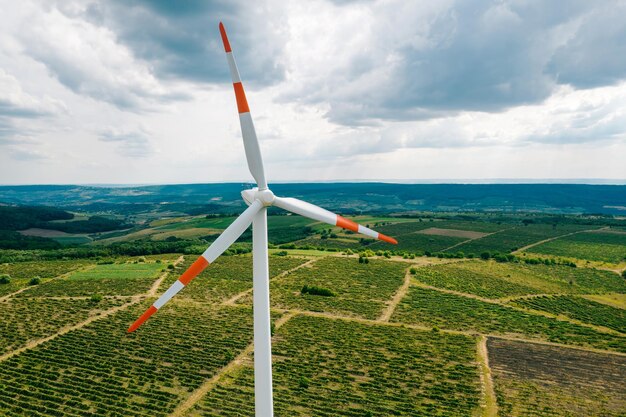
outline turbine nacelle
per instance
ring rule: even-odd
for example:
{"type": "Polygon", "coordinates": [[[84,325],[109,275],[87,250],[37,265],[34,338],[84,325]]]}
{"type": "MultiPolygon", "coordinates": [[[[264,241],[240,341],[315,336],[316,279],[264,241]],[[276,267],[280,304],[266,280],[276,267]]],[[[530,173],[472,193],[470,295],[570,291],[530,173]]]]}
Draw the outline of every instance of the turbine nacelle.
{"type": "Polygon", "coordinates": [[[266,207],[272,206],[275,200],[275,196],[271,190],[267,188],[263,190],[259,190],[258,187],[253,187],[255,188],[245,190],[241,192],[242,197],[247,205],[249,206],[256,200],[258,200],[266,207]]]}

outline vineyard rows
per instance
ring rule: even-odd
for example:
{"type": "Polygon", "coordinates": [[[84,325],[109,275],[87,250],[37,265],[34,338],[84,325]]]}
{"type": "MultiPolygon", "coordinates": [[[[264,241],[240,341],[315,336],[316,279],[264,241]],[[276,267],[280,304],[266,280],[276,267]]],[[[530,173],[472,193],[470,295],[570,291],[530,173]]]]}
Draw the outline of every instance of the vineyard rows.
{"type": "Polygon", "coordinates": [[[517,310],[503,305],[484,302],[474,299],[412,286],[396,309],[390,321],[431,326],[460,331],[474,331],[490,334],[513,335],[518,337],[550,341],[556,343],[586,346],[626,353],[626,337],[600,332],[589,328],[543,316],[517,310]]]}
{"type": "Polygon", "coordinates": [[[568,236],[538,245],[529,249],[528,252],[549,255],[569,257],[588,260],[614,263],[618,263],[626,261],[626,233],[602,232],[586,232],[568,236]]]}
{"type": "MultiPolygon", "coordinates": [[[[349,416],[354,417],[403,415],[424,416],[469,416],[477,408],[480,387],[477,367],[475,361],[475,339],[466,336],[427,332],[388,326],[373,326],[347,321],[297,315],[278,330],[274,347],[274,392],[276,416],[349,416]]],[[[187,416],[249,416],[254,414],[253,368],[249,364],[228,378],[224,378],[187,416]]]]}
{"type": "MultiPolygon", "coordinates": [[[[387,303],[398,289],[402,285],[407,265],[403,263],[379,260],[373,260],[367,264],[360,263],[354,258],[327,257],[318,261],[309,268],[301,268],[278,282],[271,282],[271,303],[274,308],[307,310],[374,319],[380,316],[387,303]],[[333,292],[336,296],[326,297],[306,294],[302,294],[301,290],[304,285],[325,288],[333,292]]],[[[251,295],[240,299],[241,303],[251,304],[251,295]]]]}

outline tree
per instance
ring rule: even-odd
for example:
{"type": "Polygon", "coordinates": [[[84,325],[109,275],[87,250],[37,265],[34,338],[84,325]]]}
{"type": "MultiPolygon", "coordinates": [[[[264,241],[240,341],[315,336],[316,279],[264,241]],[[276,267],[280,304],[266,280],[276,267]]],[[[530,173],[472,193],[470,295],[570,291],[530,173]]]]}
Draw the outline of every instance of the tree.
{"type": "Polygon", "coordinates": [[[0,284],[9,284],[11,280],[10,277],[10,275],[6,274],[1,274],[0,277],[0,284]]]}

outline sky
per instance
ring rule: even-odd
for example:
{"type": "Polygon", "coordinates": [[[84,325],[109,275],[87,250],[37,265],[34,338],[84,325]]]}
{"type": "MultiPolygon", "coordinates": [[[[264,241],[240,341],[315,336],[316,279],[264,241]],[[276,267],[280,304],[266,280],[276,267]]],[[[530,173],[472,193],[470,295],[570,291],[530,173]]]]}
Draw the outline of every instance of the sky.
{"type": "Polygon", "coordinates": [[[68,1],[0,0],[0,184],[124,184],[249,182],[234,95],[217,23],[224,21],[246,90],[270,182],[360,180],[402,181],[454,179],[464,181],[500,179],[626,179],[626,1],[451,1],[361,0],[259,1],[150,0],[68,1]]]}

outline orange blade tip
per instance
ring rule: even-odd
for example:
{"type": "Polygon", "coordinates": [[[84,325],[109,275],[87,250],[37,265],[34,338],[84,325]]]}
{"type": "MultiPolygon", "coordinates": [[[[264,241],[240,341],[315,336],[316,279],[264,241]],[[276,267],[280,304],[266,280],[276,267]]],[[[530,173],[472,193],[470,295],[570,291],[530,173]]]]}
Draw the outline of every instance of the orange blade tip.
{"type": "Polygon", "coordinates": [[[219,23],[219,28],[221,36],[224,46],[225,52],[231,52],[231,47],[226,33],[225,28],[222,22],[219,23]]]}
{"type": "Polygon", "coordinates": [[[128,328],[127,332],[129,333],[133,332],[139,328],[145,321],[157,311],[157,307],[151,306],[128,328]]]}
{"type": "Polygon", "coordinates": [[[388,236],[379,233],[379,240],[380,240],[396,245],[398,244],[397,240],[388,236]]]}

